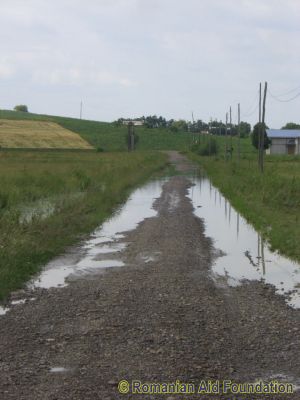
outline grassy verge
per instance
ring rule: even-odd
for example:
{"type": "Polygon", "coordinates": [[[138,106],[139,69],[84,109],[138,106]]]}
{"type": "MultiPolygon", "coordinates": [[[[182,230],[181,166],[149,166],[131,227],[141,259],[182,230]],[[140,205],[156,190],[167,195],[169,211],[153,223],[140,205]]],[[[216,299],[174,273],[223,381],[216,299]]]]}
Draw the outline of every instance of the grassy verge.
{"type": "MultiPolygon", "coordinates": [[[[127,127],[123,125],[118,126],[113,123],[102,122],[55,116],[43,115],[30,113],[18,112],[6,110],[0,110],[0,119],[18,120],[47,121],[55,122],[65,128],[79,134],[84,139],[94,147],[106,151],[123,151],[127,149],[126,139],[127,127]]],[[[136,127],[135,130],[139,137],[139,141],[137,146],[138,150],[187,150],[192,141],[192,134],[185,132],[178,132],[174,133],[167,129],[148,129],[144,127],[136,127]]]]}
{"type": "Polygon", "coordinates": [[[0,154],[0,298],[4,299],[12,291],[20,287],[50,259],[81,238],[103,222],[116,206],[124,201],[132,188],[146,179],[153,173],[162,169],[166,164],[166,158],[164,154],[151,152],[102,154],[98,153],[68,152],[11,152],[7,151],[0,154]]]}
{"type": "Polygon", "coordinates": [[[208,174],[212,181],[231,202],[233,206],[245,216],[247,220],[269,240],[271,247],[300,262],[300,226],[299,222],[300,214],[300,158],[295,157],[291,158],[287,156],[277,157],[267,156],[265,164],[265,174],[258,173],[257,160],[253,157],[246,160],[226,162],[222,159],[213,157],[202,157],[190,152],[189,157],[200,164],[208,174]]]}

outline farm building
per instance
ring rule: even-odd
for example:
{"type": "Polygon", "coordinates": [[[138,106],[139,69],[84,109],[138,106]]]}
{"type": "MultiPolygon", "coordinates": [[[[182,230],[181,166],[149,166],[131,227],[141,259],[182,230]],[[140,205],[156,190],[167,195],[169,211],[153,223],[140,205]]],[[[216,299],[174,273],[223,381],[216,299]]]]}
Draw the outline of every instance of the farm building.
{"type": "Polygon", "coordinates": [[[270,148],[266,150],[266,154],[292,154],[290,155],[300,154],[300,130],[286,130],[270,129],[266,130],[267,135],[271,140],[270,148]]]}

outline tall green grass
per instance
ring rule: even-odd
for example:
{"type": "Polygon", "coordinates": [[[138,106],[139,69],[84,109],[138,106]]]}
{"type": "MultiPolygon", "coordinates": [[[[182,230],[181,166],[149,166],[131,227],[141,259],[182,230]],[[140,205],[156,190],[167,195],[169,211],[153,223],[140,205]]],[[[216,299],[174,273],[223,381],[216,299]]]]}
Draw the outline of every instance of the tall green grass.
{"type": "Polygon", "coordinates": [[[150,176],[153,172],[161,170],[166,164],[165,154],[152,152],[118,153],[53,152],[0,152],[0,294],[0,299],[4,298],[13,290],[19,288],[50,259],[78,240],[97,226],[108,216],[117,205],[123,202],[133,187],[150,176]],[[49,202],[53,205],[51,214],[40,213],[39,208],[43,202],[49,202]],[[37,214],[32,218],[25,218],[22,214],[28,210],[37,208],[37,214]]]}
{"type": "Polygon", "coordinates": [[[215,157],[203,157],[190,153],[190,158],[198,162],[208,174],[212,181],[242,214],[267,238],[273,248],[294,259],[300,261],[300,181],[300,157],[280,156],[265,156],[265,170],[264,174],[259,173],[256,157],[250,157],[239,162],[235,160],[226,162],[223,158],[215,157]]]}

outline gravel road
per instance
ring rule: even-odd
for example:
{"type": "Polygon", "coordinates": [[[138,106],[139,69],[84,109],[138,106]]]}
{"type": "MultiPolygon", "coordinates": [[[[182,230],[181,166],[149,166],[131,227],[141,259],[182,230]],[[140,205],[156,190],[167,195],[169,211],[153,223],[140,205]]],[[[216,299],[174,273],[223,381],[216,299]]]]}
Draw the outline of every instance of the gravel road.
{"type": "Polygon", "coordinates": [[[65,288],[30,290],[14,294],[15,298],[25,298],[26,302],[15,307],[0,319],[0,399],[32,400],[146,399],[282,399],[300,399],[300,391],[285,395],[196,394],[182,395],[170,394],[119,394],[118,383],[122,379],[146,382],[192,382],[197,389],[201,380],[244,382],[268,381],[275,380],[299,384],[300,370],[300,311],[288,307],[283,298],[275,294],[274,288],[258,282],[249,282],[233,288],[211,278],[211,266],[216,253],[210,238],[205,236],[204,222],[193,214],[193,207],[186,193],[191,183],[182,173],[196,169],[176,152],[169,152],[170,158],[179,172],[164,184],[162,195],[153,204],[159,215],[144,220],[135,230],[127,232],[122,240],[129,244],[117,256],[125,262],[125,267],[109,269],[103,273],[73,281],[65,288]]]}

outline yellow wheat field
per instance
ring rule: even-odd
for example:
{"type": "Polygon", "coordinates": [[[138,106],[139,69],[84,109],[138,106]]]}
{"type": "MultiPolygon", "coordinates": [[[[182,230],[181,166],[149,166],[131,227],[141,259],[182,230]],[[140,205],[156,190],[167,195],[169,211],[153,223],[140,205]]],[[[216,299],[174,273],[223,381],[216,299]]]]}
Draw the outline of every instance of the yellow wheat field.
{"type": "Polygon", "coordinates": [[[37,148],[50,149],[54,148],[65,149],[92,149],[93,147],[77,134],[64,128],[57,124],[52,122],[28,121],[19,121],[0,119],[0,146],[3,148],[37,148]]]}

